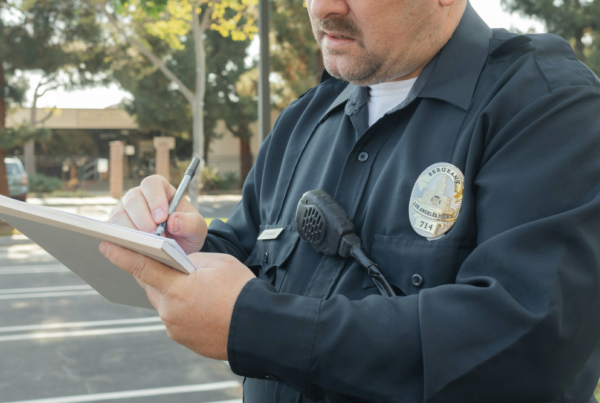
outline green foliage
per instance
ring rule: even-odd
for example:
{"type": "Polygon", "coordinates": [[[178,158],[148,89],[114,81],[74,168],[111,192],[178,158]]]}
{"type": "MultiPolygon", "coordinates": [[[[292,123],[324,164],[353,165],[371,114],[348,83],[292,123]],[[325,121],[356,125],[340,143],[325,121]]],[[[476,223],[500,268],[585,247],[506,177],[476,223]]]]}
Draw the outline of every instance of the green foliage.
{"type": "Polygon", "coordinates": [[[62,182],[59,178],[53,177],[49,177],[42,174],[35,174],[29,176],[29,188],[30,192],[43,193],[50,193],[54,191],[62,189],[62,182]]]}
{"type": "MultiPolygon", "coordinates": [[[[167,6],[168,0],[156,0],[152,1],[144,1],[138,2],[143,11],[154,18],[157,18],[161,12],[165,11],[167,6]]],[[[119,7],[127,7],[132,1],[126,0],[120,0],[115,4],[119,7]]]]}
{"type": "Polygon", "coordinates": [[[205,126],[210,136],[215,137],[214,128],[218,120],[223,119],[234,136],[248,140],[252,135],[250,131],[250,123],[256,121],[258,113],[257,88],[242,90],[238,85],[241,78],[255,67],[245,65],[246,51],[251,41],[235,41],[229,38],[224,38],[214,32],[208,32],[206,44],[207,58],[207,71],[208,75],[205,98],[205,126]]]}
{"type": "Polygon", "coordinates": [[[187,36],[191,30],[193,18],[203,19],[206,14],[209,29],[218,32],[224,37],[230,37],[234,40],[251,40],[258,31],[256,24],[257,13],[255,8],[259,0],[222,0],[218,1],[208,0],[162,0],[158,1],[136,0],[119,1],[115,10],[120,14],[129,16],[137,26],[143,27],[143,31],[138,30],[138,34],[143,37],[145,33],[159,38],[173,48],[180,50],[184,47],[181,38],[187,36]]]}
{"type": "Polygon", "coordinates": [[[209,167],[205,167],[202,173],[202,183],[204,184],[203,189],[204,191],[231,190],[239,187],[240,183],[238,176],[234,172],[221,173],[215,168],[209,167]]]}
{"type": "MultiPolygon", "coordinates": [[[[254,66],[246,66],[244,62],[250,41],[235,41],[230,37],[223,37],[219,32],[207,31],[205,41],[207,80],[204,104],[204,123],[207,140],[204,147],[208,148],[211,140],[220,136],[214,131],[216,123],[219,119],[224,119],[233,130],[234,134],[246,138],[252,136],[248,125],[257,119],[256,87],[240,94],[236,85],[242,76],[254,66]]],[[[134,115],[141,130],[167,136],[177,137],[176,154],[181,157],[189,157],[191,147],[193,114],[191,106],[160,70],[154,69],[149,61],[143,57],[138,57],[114,70],[114,75],[122,87],[133,94],[134,100],[125,102],[125,108],[130,114],[134,115]]],[[[161,41],[149,35],[146,39],[153,52],[166,60],[167,67],[189,88],[195,88],[196,70],[195,50],[192,35],[181,39],[185,46],[181,50],[169,48],[161,41]]]]}
{"type": "Polygon", "coordinates": [[[593,70],[600,75],[600,31],[600,1],[575,0],[502,0],[502,4],[508,12],[518,12],[524,15],[538,19],[544,22],[549,32],[559,35],[570,42],[578,58],[585,63],[593,70]]]}
{"type": "MultiPolygon", "coordinates": [[[[104,61],[107,53],[106,47],[102,45],[105,40],[100,25],[95,18],[96,13],[93,7],[75,0],[45,0],[43,1],[0,2],[0,12],[10,13],[16,18],[10,22],[0,19],[0,58],[3,62],[3,70],[0,74],[0,82],[4,81],[5,85],[0,95],[8,108],[14,105],[20,105],[25,101],[24,95],[29,85],[18,72],[30,70],[40,71],[46,75],[52,75],[62,70],[69,79],[62,86],[71,89],[97,83],[94,75],[104,70],[107,66],[104,61]]],[[[28,122],[23,122],[20,128],[12,129],[5,129],[0,132],[0,147],[5,148],[20,146],[31,139],[44,140],[49,138],[50,132],[44,129],[40,130],[33,129],[28,122]]],[[[4,126],[3,119],[0,126],[4,126]]]]}
{"type": "MultiPolygon", "coordinates": [[[[202,171],[202,176],[203,190],[207,191],[226,190],[239,189],[241,184],[240,182],[239,175],[233,172],[220,173],[218,169],[208,166],[202,171]]],[[[191,160],[176,160],[175,166],[170,168],[170,183],[176,187],[180,184],[191,160]]]]}
{"type": "Polygon", "coordinates": [[[47,129],[35,129],[25,123],[16,128],[5,128],[0,131],[0,147],[5,149],[17,146],[22,146],[31,139],[45,141],[51,137],[51,131],[47,129]]]}
{"type": "Polygon", "coordinates": [[[299,96],[317,84],[323,69],[321,54],[313,34],[306,6],[304,0],[272,0],[271,27],[271,32],[275,39],[271,46],[275,48],[271,56],[271,65],[272,71],[278,73],[284,82],[278,84],[272,84],[272,89],[275,105],[278,109],[282,109],[299,96]]]}
{"type": "Polygon", "coordinates": [[[38,150],[44,155],[58,155],[62,156],[69,155],[69,156],[82,154],[86,155],[99,156],[99,151],[98,146],[88,131],[84,130],[72,130],[52,129],[52,142],[39,141],[38,150]]]}
{"type": "MultiPolygon", "coordinates": [[[[160,70],[154,68],[151,63],[143,56],[130,58],[130,62],[115,67],[113,74],[123,88],[132,93],[134,99],[130,101],[125,101],[124,106],[129,113],[135,116],[140,130],[167,136],[173,136],[185,140],[191,139],[192,121],[192,109],[189,103],[170,82],[160,70]]],[[[162,42],[149,36],[148,43],[152,45],[152,51],[161,57],[167,59],[167,67],[177,75],[186,86],[194,86],[195,63],[192,46],[180,51],[171,49],[162,42]]]]}
{"type": "Polygon", "coordinates": [[[18,1],[0,2],[0,6],[5,12],[9,12],[18,18],[15,22],[1,24],[0,57],[4,60],[6,73],[11,74],[18,70],[40,70],[46,75],[62,71],[70,79],[62,85],[68,88],[78,88],[84,86],[97,84],[99,79],[96,75],[107,68],[106,59],[110,52],[111,42],[102,28],[101,24],[96,18],[96,9],[90,4],[76,0],[46,0],[42,1],[18,1]]]}

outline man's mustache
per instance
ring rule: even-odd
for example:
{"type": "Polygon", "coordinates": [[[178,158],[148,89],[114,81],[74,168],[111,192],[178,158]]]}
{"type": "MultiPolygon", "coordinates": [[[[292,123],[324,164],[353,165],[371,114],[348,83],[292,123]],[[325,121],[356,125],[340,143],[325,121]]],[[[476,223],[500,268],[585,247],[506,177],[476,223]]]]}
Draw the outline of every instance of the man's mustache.
{"type": "Polygon", "coordinates": [[[335,18],[337,19],[317,20],[315,21],[317,30],[321,33],[324,31],[333,32],[337,33],[341,35],[351,37],[358,40],[361,36],[361,31],[354,21],[350,19],[346,18],[335,18]]]}

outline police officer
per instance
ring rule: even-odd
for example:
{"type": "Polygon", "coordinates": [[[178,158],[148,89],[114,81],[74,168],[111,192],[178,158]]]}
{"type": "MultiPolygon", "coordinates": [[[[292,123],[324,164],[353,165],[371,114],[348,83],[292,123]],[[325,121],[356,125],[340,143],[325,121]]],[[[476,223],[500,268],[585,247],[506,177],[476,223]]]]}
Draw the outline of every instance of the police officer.
{"type": "MultiPolygon", "coordinates": [[[[203,356],[228,360],[234,373],[245,377],[244,398],[248,403],[350,401],[397,402],[590,403],[600,372],[600,80],[576,59],[567,41],[552,35],[517,35],[487,27],[466,0],[306,0],[306,4],[327,70],[319,84],[290,105],[280,116],[262,148],[243,190],[243,199],[227,223],[214,220],[208,233],[203,219],[185,200],[169,219],[167,235],[177,240],[200,270],[188,277],[135,253],[109,244],[100,245],[107,258],[137,278],[166,324],[170,337],[203,356]],[[319,254],[298,237],[294,217],[299,198],[312,189],[323,189],[335,198],[349,214],[368,253],[395,290],[397,297],[383,297],[355,260],[319,254]]],[[[166,218],[167,205],[175,190],[163,178],[151,177],[127,194],[111,215],[111,222],[151,232],[166,218]]]]}

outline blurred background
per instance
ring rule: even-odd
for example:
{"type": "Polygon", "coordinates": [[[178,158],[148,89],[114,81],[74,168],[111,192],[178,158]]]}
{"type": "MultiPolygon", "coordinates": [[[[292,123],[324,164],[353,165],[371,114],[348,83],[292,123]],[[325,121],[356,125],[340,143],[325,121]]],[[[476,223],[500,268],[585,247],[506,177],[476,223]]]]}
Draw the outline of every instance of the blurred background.
{"type": "MultiPolygon", "coordinates": [[[[171,137],[175,140],[168,152],[168,172],[161,172],[176,184],[195,150],[205,160],[205,167],[199,189],[203,193],[238,193],[253,163],[259,148],[258,123],[258,0],[229,0],[206,12],[208,2],[198,2],[196,30],[191,16],[194,12],[191,1],[16,0],[0,3],[0,52],[3,62],[0,72],[0,84],[4,86],[4,97],[0,99],[0,156],[20,159],[28,176],[28,192],[33,196],[110,196],[110,142],[119,141],[123,144],[123,192],[157,169],[155,137],[171,137]]],[[[600,71],[600,58],[596,42],[600,8],[597,2],[582,0],[471,0],[472,4],[490,26],[520,32],[551,32],[563,36],[571,42],[578,57],[596,71],[600,71]]],[[[272,122],[289,103],[317,83],[323,68],[320,53],[313,38],[303,0],[273,0],[270,4],[270,102],[272,122]]],[[[0,194],[7,194],[7,186],[0,175],[0,194]]],[[[0,172],[6,170],[0,157],[0,172]]]]}
{"type": "MultiPolygon", "coordinates": [[[[282,109],[317,83],[323,70],[322,56],[314,40],[304,0],[264,0],[262,11],[269,10],[269,30],[261,36],[271,55],[261,61],[259,29],[260,0],[0,0],[0,194],[33,203],[104,220],[128,189],[138,185],[146,175],[161,174],[177,186],[193,155],[204,159],[202,172],[190,189],[190,198],[207,220],[227,218],[241,198],[241,188],[255,160],[261,142],[282,109]]],[[[113,400],[127,402],[242,402],[241,379],[232,374],[226,363],[203,359],[170,341],[156,312],[111,305],[47,253],[0,221],[0,250],[0,401],[16,403],[51,403],[113,400]]],[[[578,58],[598,74],[600,70],[600,2],[595,0],[471,0],[472,5],[490,27],[521,33],[555,33],[569,41],[578,58]]]]}

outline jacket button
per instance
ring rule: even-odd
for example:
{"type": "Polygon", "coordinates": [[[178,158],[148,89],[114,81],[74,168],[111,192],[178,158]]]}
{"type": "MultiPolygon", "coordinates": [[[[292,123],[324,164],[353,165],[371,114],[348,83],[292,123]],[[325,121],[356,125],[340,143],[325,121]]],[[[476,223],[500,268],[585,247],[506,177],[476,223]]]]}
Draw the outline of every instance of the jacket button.
{"type": "Polygon", "coordinates": [[[268,264],[269,258],[269,253],[267,252],[265,252],[264,260],[264,264],[268,264]]]}
{"type": "Polygon", "coordinates": [[[369,157],[368,153],[364,152],[361,152],[358,157],[358,160],[361,162],[365,162],[367,161],[369,157]]]}
{"type": "Polygon", "coordinates": [[[420,288],[423,284],[424,280],[422,276],[418,274],[414,274],[411,278],[412,285],[418,288],[420,288]]]}
{"type": "Polygon", "coordinates": [[[279,379],[273,375],[269,374],[268,374],[264,377],[268,380],[275,381],[279,381],[279,379]]]}

